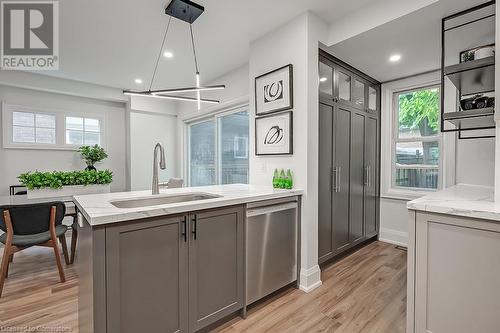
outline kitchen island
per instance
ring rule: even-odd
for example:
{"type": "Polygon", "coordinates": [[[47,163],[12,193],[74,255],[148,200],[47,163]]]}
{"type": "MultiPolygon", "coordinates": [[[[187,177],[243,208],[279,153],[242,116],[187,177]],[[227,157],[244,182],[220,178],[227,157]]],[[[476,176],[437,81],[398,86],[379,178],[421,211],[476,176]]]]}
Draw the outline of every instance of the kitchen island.
{"type": "MultiPolygon", "coordinates": [[[[79,236],[77,265],[80,283],[79,290],[79,329],[80,333],[175,332],[193,332],[207,328],[228,316],[245,310],[247,304],[245,292],[245,260],[246,219],[255,205],[283,206],[288,210],[292,200],[297,208],[302,190],[277,190],[270,187],[237,184],[162,190],[159,195],[151,195],[150,191],[126,192],[76,196],[75,201],[78,210],[79,236]]],[[[293,252],[293,256],[297,257],[297,246],[288,246],[293,252]]],[[[293,273],[298,272],[298,267],[293,267],[293,273]]]]}
{"type": "Polygon", "coordinates": [[[457,185],[409,202],[408,201],[409,218],[407,308],[407,333],[442,332],[466,333],[473,332],[496,332],[500,326],[500,229],[500,203],[494,202],[494,188],[468,185],[457,185]]]}

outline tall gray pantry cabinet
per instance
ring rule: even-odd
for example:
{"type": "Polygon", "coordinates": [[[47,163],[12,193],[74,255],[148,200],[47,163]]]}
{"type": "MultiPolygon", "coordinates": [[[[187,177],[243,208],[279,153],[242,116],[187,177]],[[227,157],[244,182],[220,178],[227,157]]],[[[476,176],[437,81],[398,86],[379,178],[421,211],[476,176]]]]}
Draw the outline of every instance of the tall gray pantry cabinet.
{"type": "Polygon", "coordinates": [[[320,50],[319,129],[319,226],[318,239],[319,263],[324,262],[370,238],[377,236],[379,231],[380,135],[380,83],[324,52],[320,50]]]}

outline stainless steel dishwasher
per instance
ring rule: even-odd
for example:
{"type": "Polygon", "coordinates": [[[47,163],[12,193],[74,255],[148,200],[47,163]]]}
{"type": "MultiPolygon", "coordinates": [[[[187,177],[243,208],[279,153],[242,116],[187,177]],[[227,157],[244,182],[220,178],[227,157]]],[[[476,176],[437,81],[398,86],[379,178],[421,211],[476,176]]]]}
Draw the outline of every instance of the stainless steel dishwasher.
{"type": "Polygon", "coordinates": [[[277,290],[297,280],[298,260],[297,254],[298,248],[298,235],[299,231],[298,220],[298,197],[271,200],[247,204],[246,221],[246,306],[277,290]]]}

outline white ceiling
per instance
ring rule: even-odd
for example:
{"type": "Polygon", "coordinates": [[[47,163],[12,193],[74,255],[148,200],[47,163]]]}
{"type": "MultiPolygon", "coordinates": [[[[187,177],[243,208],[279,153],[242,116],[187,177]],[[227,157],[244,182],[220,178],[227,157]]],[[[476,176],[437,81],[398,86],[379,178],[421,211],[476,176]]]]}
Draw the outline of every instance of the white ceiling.
{"type": "MultiPolygon", "coordinates": [[[[170,0],[65,0],[60,2],[60,70],[52,72],[39,73],[119,88],[147,89],[169,17],[163,12],[170,0]],[[141,78],[144,84],[138,85],[133,82],[137,78],[141,78]]],[[[205,6],[205,12],[193,25],[202,80],[202,84],[243,65],[248,61],[249,42],[274,29],[288,20],[308,10],[312,11],[329,23],[336,21],[372,2],[374,0],[271,0],[200,0],[199,3],[205,6]]],[[[153,88],[167,88],[194,84],[194,67],[187,23],[172,19],[165,49],[174,52],[174,59],[161,58],[157,76],[153,88]]]]}
{"type": "Polygon", "coordinates": [[[436,3],[349,39],[332,46],[327,50],[332,54],[381,82],[386,82],[392,80],[439,69],[441,56],[441,19],[447,16],[485,2],[485,0],[441,0],[436,3]],[[402,60],[394,64],[388,61],[391,54],[401,54],[402,60]]]}

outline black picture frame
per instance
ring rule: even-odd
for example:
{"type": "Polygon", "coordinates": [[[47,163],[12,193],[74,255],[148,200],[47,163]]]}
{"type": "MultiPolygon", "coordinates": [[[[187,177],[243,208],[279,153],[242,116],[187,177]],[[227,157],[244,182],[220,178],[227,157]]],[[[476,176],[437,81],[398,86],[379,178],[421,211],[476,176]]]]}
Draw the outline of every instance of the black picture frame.
{"type": "Polygon", "coordinates": [[[255,116],[261,116],[279,112],[287,110],[293,109],[294,105],[293,86],[293,67],[292,63],[287,65],[283,66],[274,70],[270,71],[258,76],[254,80],[254,88],[255,110],[255,116]],[[289,96],[289,102],[287,106],[266,111],[260,111],[259,113],[258,107],[258,103],[257,84],[258,80],[262,79],[267,76],[273,74],[286,68],[288,67],[289,81],[289,90],[288,88],[289,96]]]}
{"type": "Polygon", "coordinates": [[[255,156],[286,156],[293,155],[293,111],[286,111],[284,112],[277,112],[258,117],[255,118],[255,126],[254,130],[255,134],[255,156]],[[289,118],[289,126],[288,130],[289,132],[289,136],[288,151],[285,153],[259,153],[259,146],[258,142],[259,138],[258,133],[258,121],[267,118],[276,117],[280,116],[288,114],[289,118]]]}

